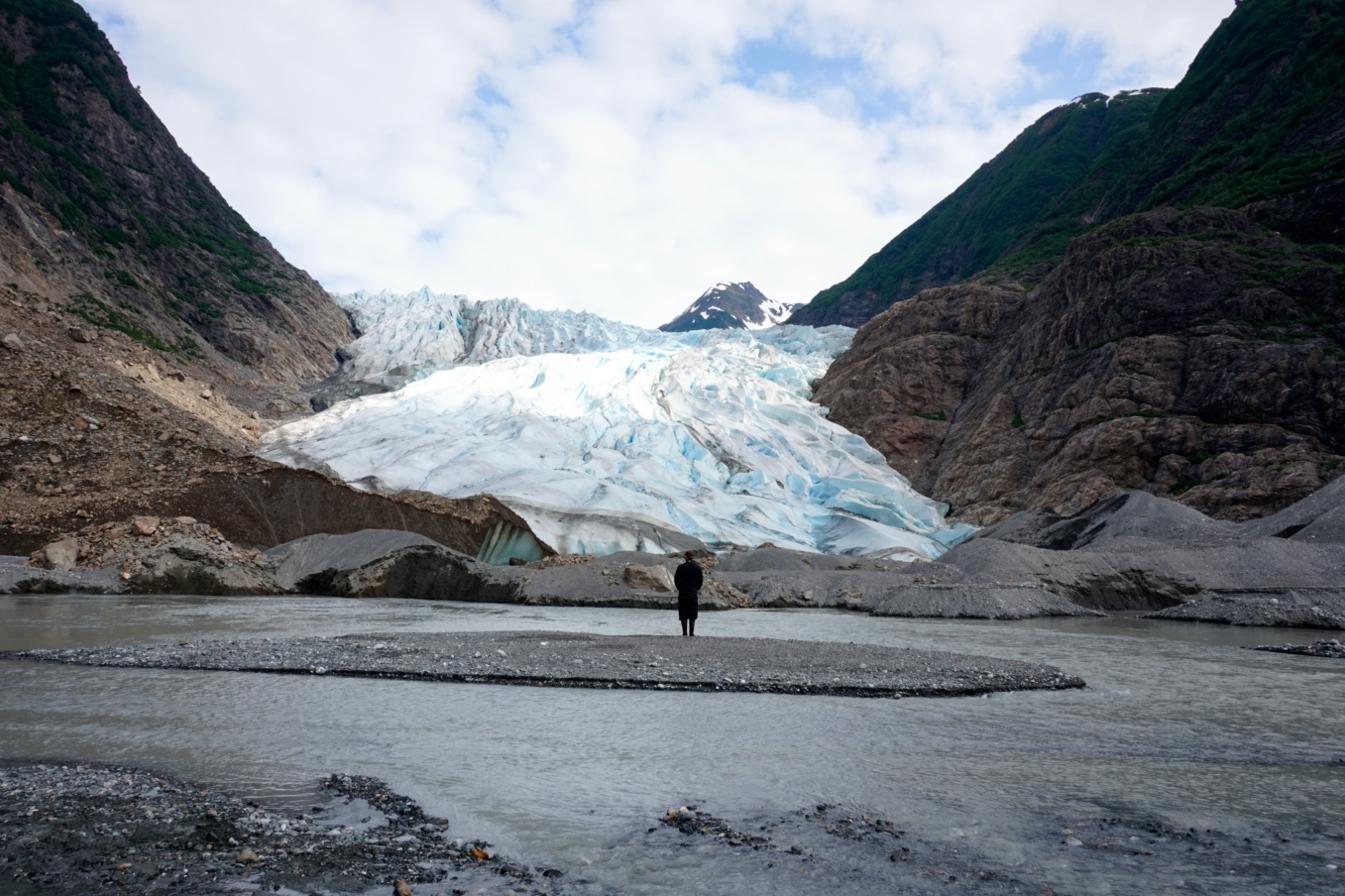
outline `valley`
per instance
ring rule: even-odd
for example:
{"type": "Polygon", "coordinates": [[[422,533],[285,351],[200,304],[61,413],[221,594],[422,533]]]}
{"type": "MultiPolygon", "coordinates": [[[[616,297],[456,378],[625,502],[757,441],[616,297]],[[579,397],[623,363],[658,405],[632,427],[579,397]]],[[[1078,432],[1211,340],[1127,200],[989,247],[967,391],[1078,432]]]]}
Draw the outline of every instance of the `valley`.
{"type": "MultiPolygon", "coordinates": [[[[1345,879],[1345,817],[1334,794],[1345,762],[1336,708],[1345,690],[1345,150],[1345,11],[1337,1],[1249,0],[1233,5],[1179,80],[1036,106],[1019,136],[837,284],[797,304],[750,262],[765,245],[805,252],[754,207],[749,231],[719,234],[711,274],[666,265],[733,197],[678,180],[703,206],[679,234],[629,215],[632,240],[576,251],[507,242],[508,220],[542,199],[494,180],[512,167],[563,183],[564,161],[509,153],[506,133],[535,109],[506,97],[523,82],[479,72],[469,91],[474,139],[385,140],[383,161],[481,150],[481,168],[425,162],[417,185],[446,207],[411,229],[394,222],[415,204],[370,164],[354,192],[377,234],[356,279],[322,250],[323,283],[290,262],[228,202],[143,97],[168,97],[178,122],[245,114],[240,84],[264,69],[219,68],[241,92],[207,100],[191,78],[143,95],[107,34],[135,42],[176,19],[71,0],[0,0],[0,893],[562,894],[753,893],[1336,893],[1345,879]],[[633,245],[652,267],[645,282],[620,282],[622,314],[589,311],[587,290],[559,304],[405,288],[420,252],[495,239],[499,279],[582,266],[595,303],[633,245]],[[674,317],[659,275],[688,288],[674,317]],[[737,269],[762,279],[717,283],[683,306],[700,286],[737,269]]],[[[603,199],[651,187],[672,207],[677,187],[621,176],[636,135],[684,115],[664,108],[627,134],[576,111],[566,150],[600,160],[558,229],[590,227],[603,199]]],[[[355,91],[330,142],[285,195],[312,214],[325,165],[369,145],[344,121],[395,99],[355,91]]],[[[583,52],[603,32],[576,27],[530,37],[524,59],[583,52]]],[[[829,96],[820,113],[864,123],[835,165],[876,139],[875,107],[829,96]]],[[[732,97],[765,91],[777,115],[809,82],[738,74],[732,97]]],[[[277,159],[301,144],[273,119],[249,133],[277,159]]],[[[815,206],[839,231],[857,207],[837,192],[815,206]]],[[[728,164],[708,129],[683,163],[728,164]]],[[[704,70],[763,63],[753,42],[704,70]]],[[[871,210],[889,210],[900,190],[869,182],[871,210]]],[[[318,233],[347,248],[350,216],[318,233]]],[[[495,44],[490,66],[524,66],[495,44]]],[[[776,150],[795,163],[796,127],[776,150]]]]}

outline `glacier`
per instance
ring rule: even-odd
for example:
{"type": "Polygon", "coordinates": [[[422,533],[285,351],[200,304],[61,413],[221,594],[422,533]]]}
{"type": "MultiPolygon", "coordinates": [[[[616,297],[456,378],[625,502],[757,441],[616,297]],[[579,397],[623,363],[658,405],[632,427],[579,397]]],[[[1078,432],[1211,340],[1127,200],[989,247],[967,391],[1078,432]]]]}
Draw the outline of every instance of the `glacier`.
{"type": "Polygon", "coordinates": [[[345,352],[342,376],[401,388],[350,400],[266,433],[257,452],[265,458],[330,473],[363,488],[381,491],[422,490],[450,497],[491,493],[525,519],[539,539],[559,552],[601,554],[634,549],[664,551],[690,546],[687,536],[713,548],[771,543],[795,549],[916,559],[934,557],[971,530],[945,523],[944,506],[915,492],[865,440],[826,419],[825,409],[810,402],[811,384],[852,341],[853,329],[782,326],[757,331],[715,330],[664,334],[578,312],[539,311],[515,300],[479,301],[422,291],[408,295],[360,293],[339,297],[362,334],[345,352]]]}

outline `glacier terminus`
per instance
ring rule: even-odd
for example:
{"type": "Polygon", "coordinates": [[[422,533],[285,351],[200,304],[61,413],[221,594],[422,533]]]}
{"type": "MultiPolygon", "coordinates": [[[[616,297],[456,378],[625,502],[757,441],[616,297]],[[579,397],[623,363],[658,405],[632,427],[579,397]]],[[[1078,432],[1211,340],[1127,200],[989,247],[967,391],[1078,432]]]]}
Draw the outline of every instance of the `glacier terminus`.
{"type": "Polygon", "coordinates": [[[779,326],[761,330],[704,330],[672,334],[619,323],[586,313],[536,310],[516,300],[477,301],[423,290],[409,295],[358,293],[340,297],[362,335],[343,351],[342,378],[396,390],[355,398],[268,432],[257,453],[293,466],[322,470],[360,487],[381,492],[421,490],[448,497],[492,494],[524,518],[541,541],[561,553],[605,554],[623,550],[669,551],[700,543],[715,549],[768,543],[800,550],[914,559],[935,557],[971,529],[945,523],[946,506],[920,495],[864,439],[825,419],[825,409],[810,402],[811,384],[853,340],[852,328],[779,326]]]}

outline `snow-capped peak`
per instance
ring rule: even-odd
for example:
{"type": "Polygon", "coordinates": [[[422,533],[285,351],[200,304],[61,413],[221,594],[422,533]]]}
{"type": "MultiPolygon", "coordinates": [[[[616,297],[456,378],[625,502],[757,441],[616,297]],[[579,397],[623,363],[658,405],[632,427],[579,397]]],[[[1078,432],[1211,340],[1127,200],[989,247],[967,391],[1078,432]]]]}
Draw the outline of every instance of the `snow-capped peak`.
{"type": "Polygon", "coordinates": [[[798,306],[775,301],[768,298],[749,281],[739,282],[721,282],[708,289],[674,320],[660,327],[664,332],[682,332],[704,329],[762,329],[783,323],[798,306]]]}

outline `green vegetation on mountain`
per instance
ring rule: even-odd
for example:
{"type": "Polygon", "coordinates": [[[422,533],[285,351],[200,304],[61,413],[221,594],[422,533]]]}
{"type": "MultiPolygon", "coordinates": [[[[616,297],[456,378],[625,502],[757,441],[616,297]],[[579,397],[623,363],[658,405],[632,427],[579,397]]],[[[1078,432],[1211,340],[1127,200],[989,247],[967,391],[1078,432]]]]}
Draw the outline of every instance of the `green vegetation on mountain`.
{"type": "Polygon", "coordinates": [[[10,267],[7,287],[62,304],[75,303],[82,318],[100,328],[119,331],[160,352],[233,361],[256,373],[314,378],[330,368],[332,348],[348,335],[346,319],[312,279],[288,264],[226,201],[179,147],[130,81],[120,59],[95,22],[72,0],[0,0],[0,243],[10,267]]]}
{"type": "Polygon", "coordinates": [[[857,325],[924,288],[956,282],[990,269],[1034,280],[1059,261],[1072,238],[1119,216],[1169,205],[1242,207],[1261,202],[1263,219],[1309,242],[1345,242],[1340,222],[1345,171],[1345,3],[1340,0],[1244,0],[1216,30],[1178,86],[1170,91],[1148,90],[1108,98],[1093,93],[1046,114],[952,194],[867,261],[847,279],[821,292],[791,319],[795,323],[857,325]]]}
{"type": "Polygon", "coordinates": [[[1237,207],[1294,192],[1328,180],[1345,177],[1345,4],[1338,0],[1247,0],[1227,19],[1204,46],[1179,85],[1161,102],[1149,125],[1149,138],[1123,179],[1115,183],[1107,200],[1111,216],[1168,205],[1201,205],[1237,207]]]}
{"type": "Polygon", "coordinates": [[[1090,174],[1124,157],[1144,135],[1144,130],[1164,91],[1148,90],[1110,99],[1102,94],[1089,94],[1042,117],[956,190],[867,261],[850,278],[824,291],[791,319],[798,323],[862,323],[899,298],[973,275],[1021,247],[1023,235],[1038,229],[1051,252],[1060,252],[1074,231],[1071,223],[1091,210],[1082,205],[1088,194],[1081,193],[1064,202],[1062,196],[1090,174]]]}

